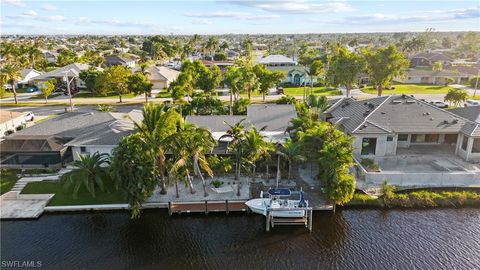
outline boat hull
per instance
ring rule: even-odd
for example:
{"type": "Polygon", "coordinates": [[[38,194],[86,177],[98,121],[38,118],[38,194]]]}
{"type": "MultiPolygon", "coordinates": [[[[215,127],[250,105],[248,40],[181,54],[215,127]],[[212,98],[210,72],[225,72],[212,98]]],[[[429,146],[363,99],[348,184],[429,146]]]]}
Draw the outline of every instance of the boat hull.
{"type": "MultiPolygon", "coordinates": [[[[250,200],[245,203],[249,208],[252,212],[266,216],[266,211],[267,205],[271,204],[270,203],[270,199],[268,198],[257,198],[259,199],[254,199],[250,200]]],[[[288,218],[303,217],[306,215],[305,210],[272,210],[271,212],[273,217],[283,217],[288,218]]]]}

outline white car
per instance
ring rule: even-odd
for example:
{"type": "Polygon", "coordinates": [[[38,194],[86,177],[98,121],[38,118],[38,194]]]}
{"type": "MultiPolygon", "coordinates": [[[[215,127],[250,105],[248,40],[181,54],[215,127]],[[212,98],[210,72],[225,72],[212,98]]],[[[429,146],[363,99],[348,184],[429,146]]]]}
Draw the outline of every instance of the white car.
{"type": "Polygon", "coordinates": [[[433,100],[429,103],[439,108],[447,108],[448,106],[449,105],[445,103],[445,102],[437,100],[433,100]]]}
{"type": "Polygon", "coordinates": [[[4,84],[4,89],[7,90],[12,90],[12,85],[10,84],[4,84]]]}
{"type": "Polygon", "coordinates": [[[480,106],[480,100],[467,100],[464,104],[465,107],[478,106],[480,106]]]}
{"type": "Polygon", "coordinates": [[[26,119],[24,120],[28,122],[29,121],[33,121],[35,116],[34,117],[34,113],[33,112],[29,112],[25,115],[24,119],[26,119]]]}

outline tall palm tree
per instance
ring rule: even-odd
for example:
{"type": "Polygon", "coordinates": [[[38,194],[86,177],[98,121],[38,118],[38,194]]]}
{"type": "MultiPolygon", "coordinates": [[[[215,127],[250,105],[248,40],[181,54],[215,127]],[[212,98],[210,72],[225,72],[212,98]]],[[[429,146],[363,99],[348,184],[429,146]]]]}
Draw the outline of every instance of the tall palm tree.
{"type": "Polygon", "coordinates": [[[205,197],[208,196],[206,189],[206,183],[201,171],[202,168],[207,174],[207,175],[212,176],[213,174],[205,154],[211,151],[215,145],[215,141],[212,136],[210,132],[206,129],[202,128],[194,128],[190,134],[188,144],[189,152],[193,157],[193,171],[195,175],[199,175],[201,179],[203,184],[204,194],[205,197]]]}
{"type": "Polygon", "coordinates": [[[109,155],[105,153],[101,154],[96,152],[91,155],[80,155],[78,160],[73,163],[76,168],[69,173],[64,179],[64,186],[68,189],[73,188],[73,197],[76,198],[79,190],[82,185],[86,188],[93,197],[95,197],[95,191],[98,187],[101,191],[105,191],[105,180],[110,180],[108,172],[107,167],[110,163],[109,159],[109,155]]]}
{"type": "Polygon", "coordinates": [[[217,38],[214,36],[210,36],[205,45],[205,49],[209,51],[209,55],[211,58],[211,60],[213,60],[213,56],[215,52],[216,51],[217,51],[219,47],[219,43],[217,38]]]}
{"type": "Polygon", "coordinates": [[[28,54],[30,62],[32,69],[36,64],[36,60],[41,58],[42,54],[40,50],[36,47],[35,46],[32,46],[28,47],[28,54]]]}
{"type": "Polygon", "coordinates": [[[156,178],[159,178],[159,184],[161,189],[160,194],[166,194],[165,174],[166,168],[166,159],[165,155],[168,149],[167,147],[166,140],[170,135],[176,132],[177,123],[182,117],[172,108],[166,111],[163,105],[145,104],[143,111],[143,119],[141,123],[135,123],[136,128],[141,135],[143,141],[150,146],[155,160],[156,168],[154,173],[156,178]]]}
{"type": "Polygon", "coordinates": [[[5,76],[7,82],[8,82],[12,85],[12,89],[14,96],[15,104],[18,104],[17,95],[15,84],[16,80],[17,80],[21,77],[20,73],[20,69],[16,65],[12,64],[7,64],[0,70],[3,76],[5,76]]]}
{"type": "Polygon", "coordinates": [[[277,154],[284,158],[288,161],[288,180],[292,179],[291,178],[291,174],[292,164],[296,161],[302,161],[306,159],[301,154],[301,150],[300,143],[292,141],[291,139],[287,139],[285,143],[282,146],[277,152],[277,154]]]}
{"type": "Polygon", "coordinates": [[[252,173],[254,179],[255,175],[256,168],[255,164],[257,160],[268,155],[268,153],[274,149],[273,144],[265,141],[263,137],[258,130],[253,126],[248,132],[246,132],[244,141],[241,143],[245,144],[248,150],[248,155],[247,157],[252,167],[252,173]]]}

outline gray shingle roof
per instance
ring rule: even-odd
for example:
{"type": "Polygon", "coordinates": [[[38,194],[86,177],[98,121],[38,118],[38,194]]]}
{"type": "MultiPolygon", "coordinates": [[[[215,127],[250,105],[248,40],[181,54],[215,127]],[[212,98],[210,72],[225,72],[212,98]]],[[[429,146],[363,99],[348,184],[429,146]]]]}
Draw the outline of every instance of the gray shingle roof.
{"type": "Polygon", "coordinates": [[[74,63],[69,65],[68,65],[51,71],[40,75],[33,78],[33,80],[37,81],[40,80],[45,80],[51,78],[62,78],[64,75],[66,71],[69,77],[71,77],[74,73],[77,77],[81,71],[86,70],[90,67],[89,65],[81,63],[74,63]]]}
{"type": "Polygon", "coordinates": [[[480,137],[480,125],[476,123],[467,123],[462,127],[461,132],[467,135],[475,137],[480,137]]]}
{"type": "MultiPolygon", "coordinates": [[[[246,119],[248,117],[245,115],[236,115],[232,116],[226,115],[219,115],[197,116],[193,116],[187,116],[186,119],[187,122],[194,124],[199,127],[206,128],[212,132],[220,132],[225,131],[229,129],[228,125],[224,123],[227,123],[230,125],[234,125],[241,121],[242,119],[246,119]]],[[[250,124],[245,121],[243,123],[246,127],[250,124]]]]}
{"type": "Polygon", "coordinates": [[[264,64],[278,64],[283,63],[296,64],[296,62],[292,59],[283,55],[269,55],[259,60],[259,63],[264,64]]]}
{"type": "Polygon", "coordinates": [[[345,117],[339,124],[342,129],[348,133],[358,134],[373,133],[438,133],[458,133],[462,128],[469,121],[454,114],[409,96],[395,95],[396,96],[380,97],[361,101],[345,100],[327,112],[335,118],[345,117]]]}
{"type": "Polygon", "coordinates": [[[474,122],[480,123],[480,106],[474,106],[470,107],[467,107],[450,109],[449,111],[455,114],[474,122]]]}

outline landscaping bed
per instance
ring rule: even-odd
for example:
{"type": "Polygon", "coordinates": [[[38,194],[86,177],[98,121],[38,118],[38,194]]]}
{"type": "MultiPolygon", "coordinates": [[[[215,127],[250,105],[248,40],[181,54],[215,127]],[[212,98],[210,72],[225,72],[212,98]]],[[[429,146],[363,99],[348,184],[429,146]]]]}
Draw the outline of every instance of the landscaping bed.
{"type": "MultiPolygon", "coordinates": [[[[390,94],[445,94],[453,87],[441,85],[421,84],[404,84],[396,83],[391,85],[394,89],[390,90],[386,89],[383,89],[383,94],[387,95],[390,94]]],[[[365,93],[372,94],[377,94],[378,90],[373,88],[372,86],[369,86],[361,89],[361,91],[365,93]]]]}
{"type": "MultiPolygon", "coordinates": [[[[325,87],[313,87],[313,91],[314,95],[341,95],[342,93],[341,91],[335,88],[325,87]]],[[[285,95],[296,96],[303,96],[304,92],[304,87],[287,87],[289,88],[284,88],[284,93],[285,95]]],[[[306,86],[307,93],[307,97],[310,93],[310,87],[306,86]]]]}
{"type": "Polygon", "coordinates": [[[21,171],[17,170],[3,169],[5,170],[1,170],[0,185],[0,195],[10,191],[17,181],[18,179],[17,174],[21,171]]]}

